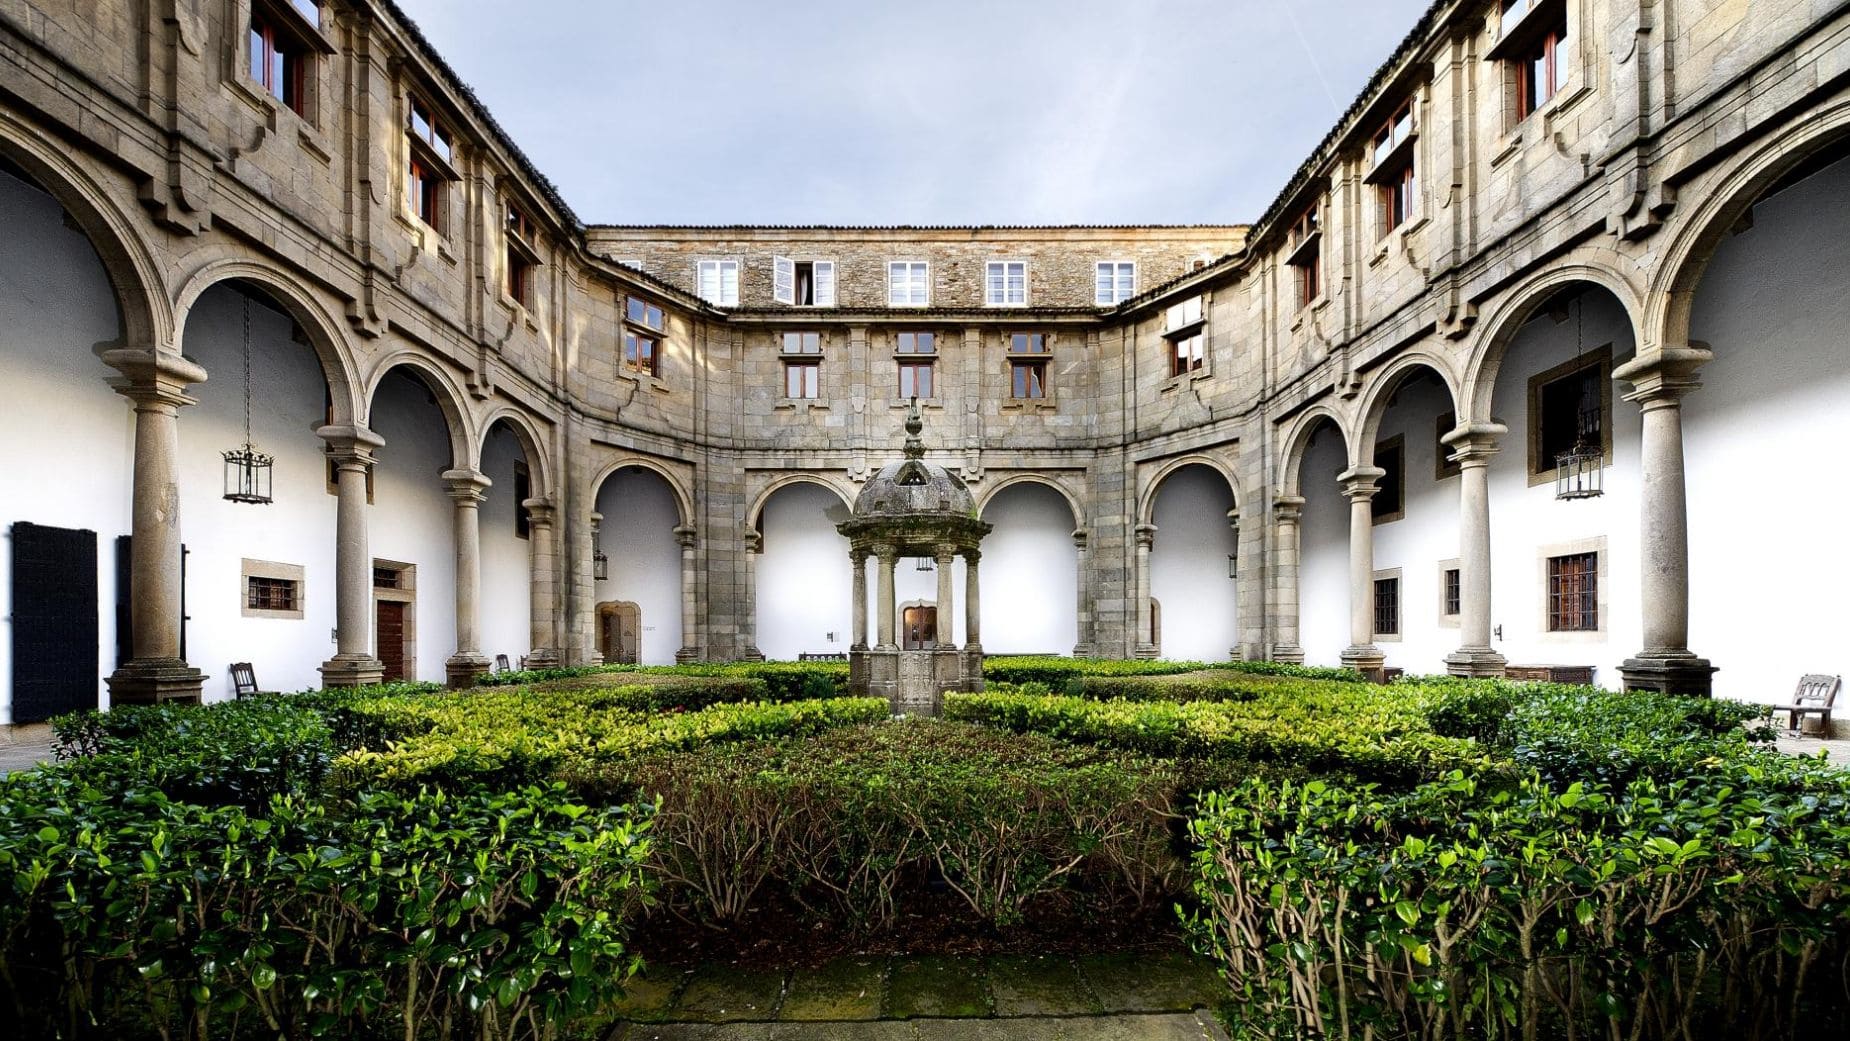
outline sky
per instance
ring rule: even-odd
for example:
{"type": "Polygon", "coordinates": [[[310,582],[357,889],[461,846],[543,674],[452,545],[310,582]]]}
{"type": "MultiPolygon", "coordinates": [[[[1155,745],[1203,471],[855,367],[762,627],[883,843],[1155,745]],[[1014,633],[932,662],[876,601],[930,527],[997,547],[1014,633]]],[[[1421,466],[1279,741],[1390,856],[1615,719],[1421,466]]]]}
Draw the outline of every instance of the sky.
{"type": "Polygon", "coordinates": [[[1418,19],[1427,0],[841,0],[398,0],[435,46],[585,222],[616,224],[1225,224],[1255,221],[1418,19]]]}

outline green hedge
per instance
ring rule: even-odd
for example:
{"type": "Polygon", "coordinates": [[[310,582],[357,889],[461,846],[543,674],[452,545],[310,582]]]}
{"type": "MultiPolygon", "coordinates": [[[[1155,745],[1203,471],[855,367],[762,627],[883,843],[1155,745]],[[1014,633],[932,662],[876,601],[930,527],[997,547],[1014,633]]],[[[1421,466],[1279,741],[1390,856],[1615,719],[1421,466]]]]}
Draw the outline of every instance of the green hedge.
{"type": "Polygon", "coordinates": [[[522,686],[554,680],[599,676],[642,675],[763,681],[766,685],[770,699],[780,701],[809,700],[843,696],[847,689],[848,667],[845,663],[775,662],[739,662],[735,663],[705,663],[669,666],[650,666],[619,664],[583,666],[484,674],[477,679],[478,686],[491,687],[522,686]]]}
{"type": "Polygon", "coordinates": [[[1272,676],[1340,682],[1360,682],[1364,677],[1352,670],[1263,661],[1188,662],[1151,659],[1095,659],[1052,656],[996,656],[984,660],[985,680],[1001,683],[1042,683],[1058,689],[1073,679],[1083,677],[1124,677],[1173,675],[1211,670],[1262,676],[1272,676]]]}

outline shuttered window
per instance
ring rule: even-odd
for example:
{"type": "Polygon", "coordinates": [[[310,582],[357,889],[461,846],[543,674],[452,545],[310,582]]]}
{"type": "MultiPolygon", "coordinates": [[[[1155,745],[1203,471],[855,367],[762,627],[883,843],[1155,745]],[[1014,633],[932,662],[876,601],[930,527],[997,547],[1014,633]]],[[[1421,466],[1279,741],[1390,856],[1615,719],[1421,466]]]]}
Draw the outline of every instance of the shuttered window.
{"type": "Polygon", "coordinates": [[[1549,631],[1597,631],[1599,627],[1598,598],[1598,553],[1590,552],[1551,557],[1548,562],[1548,599],[1549,631]]]}

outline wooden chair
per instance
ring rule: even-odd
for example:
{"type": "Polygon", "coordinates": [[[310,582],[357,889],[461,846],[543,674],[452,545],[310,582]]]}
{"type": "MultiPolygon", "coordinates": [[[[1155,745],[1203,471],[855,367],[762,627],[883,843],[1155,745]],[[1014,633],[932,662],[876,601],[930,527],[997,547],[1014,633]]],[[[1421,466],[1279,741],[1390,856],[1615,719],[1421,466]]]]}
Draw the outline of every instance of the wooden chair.
{"type": "Polygon", "coordinates": [[[1788,715],[1788,733],[1796,735],[1800,732],[1800,721],[1805,715],[1814,714],[1821,716],[1821,734],[1829,737],[1831,716],[1835,698],[1842,685],[1841,676],[1818,674],[1806,674],[1801,679],[1790,702],[1768,706],[1774,712],[1785,711],[1788,715]]]}
{"type": "Polygon", "coordinates": [[[495,671],[498,673],[506,673],[511,671],[509,656],[504,653],[496,655],[495,662],[495,671]]]}
{"type": "Polygon", "coordinates": [[[234,687],[235,697],[239,699],[267,692],[261,691],[255,678],[252,664],[248,662],[232,663],[228,668],[234,687]]]}

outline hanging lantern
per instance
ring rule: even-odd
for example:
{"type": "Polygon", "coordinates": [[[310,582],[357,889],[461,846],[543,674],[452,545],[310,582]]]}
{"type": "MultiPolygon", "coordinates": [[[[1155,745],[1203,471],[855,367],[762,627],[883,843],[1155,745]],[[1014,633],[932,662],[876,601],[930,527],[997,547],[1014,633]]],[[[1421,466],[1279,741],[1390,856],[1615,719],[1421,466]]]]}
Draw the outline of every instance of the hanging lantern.
{"type": "Polygon", "coordinates": [[[608,580],[609,575],[609,556],[600,548],[596,548],[592,558],[594,579],[600,581],[608,580]]]}
{"type": "Polygon", "coordinates": [[[1598,427],[1598,410],[1582,410],[1576,442],[1572,448],[1557,455],[1556,486],[1555,496],[1559,500],[1573,500],[1600,497],[1603,493],[1604,454],[1598,427]]]}
{"type": "Polygon", "coordinates": [[[249,504],[272,504],[272,479],[273,457],[256,450],[252,436],[252,362],[250,300],[244,297],[243,333],[245,440],[240,448],[222,453],[225,467],[224,500],[249,504]]]}

